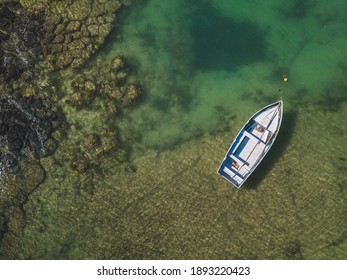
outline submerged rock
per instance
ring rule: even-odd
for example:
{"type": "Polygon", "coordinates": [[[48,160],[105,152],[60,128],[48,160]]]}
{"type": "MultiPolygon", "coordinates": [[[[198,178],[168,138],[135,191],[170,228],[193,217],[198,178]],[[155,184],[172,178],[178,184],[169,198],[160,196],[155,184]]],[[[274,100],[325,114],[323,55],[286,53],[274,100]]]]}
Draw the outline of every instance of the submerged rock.
{"type": "Polygon", "coordinates": [[[68,67],[74,68],[82,66],[89,57],[104,43],[106,36],[110,33],[115,17],[115,13],[121,6],[120,1],[84,0],[64,0],[60,1],[42,0],[21,0],[0,2],[0,82],[8,81],[19,78],[23,72],[31,70],[37,61],[42,57],[43,61],[41,67],[50,70],[62,69],[68,67]]]}
{"type": "Polygon", "coordinates": [[[45,180],[45,172],[40,162],[40,158],[50,155],[56,148],[56,142],[52,135],[57,123],[57,114],[53,111],[45,106],[40,98],[29,96],[23,96],[17,93],[13,95],[9,95],[0,99],[0,214],[3,218],[0,221],[0,248],[1,246],[1,241],[4,237],[7,230],[7,219],[16,208],[25,202],[29,194],[45,180]]]}
{"type": "Polygon", "coordinates": [[[110,113],[117,113],[119,108],[128,106],[135,103],[141,94],[141,89],[136,83],[128,82],[128,78],[130,69],[124,58],[120,56],[116,56],[107,64],[92,63],[92,67],[86,67],[85,70],[74,76],[69,85],[65,85],[68,93],[67,103],[79,110],[87,107],[91,105],[95,98],[100,98],[104,103],[110,113]]]}
{"type": "Polygon", "coordinates": [[[28,11],[35,12],[44,9],[46,14],[44,28],[49,36],[47,36],[47,55],[44,62],[44,66],[50,70],[67,68],[68,66],[74,68],[82,66],[87,59],[104,43],[106,36],[110,33],[115,17],[115,12],[119,9],[121,5],[119,1],[87,0],[64,0],[60,1],[42,0],[21,0],[20,2],[28,11]]]}
{"type": "Polygon", "coordinates": [[[44,14],[41,10],[37,10],[36,13],[30,13],[24,10],[22,6],[14,1],[11,2],[0,3],[0,82],[7,82],[19,78],[23,72],[29,72],[39,57],[43,52],[43,46],[42,42],[44,39],[45,33],[42,27],[44,19],[44,14]]]}
{"type": "Polygon", "coordinates": [[[32,157],[39,158],[49,155],[55,149],[55,142],[51,137],[53,130],[53,123],[56,119],[56,114],[48,110],[43,104],[41,99],[30,97],[24,97],[17,93],[15,96],[9,96],[0,100],[0,177],[5,168],[11,173],[17,173],[20,168],[19,161],[32,157]]]}

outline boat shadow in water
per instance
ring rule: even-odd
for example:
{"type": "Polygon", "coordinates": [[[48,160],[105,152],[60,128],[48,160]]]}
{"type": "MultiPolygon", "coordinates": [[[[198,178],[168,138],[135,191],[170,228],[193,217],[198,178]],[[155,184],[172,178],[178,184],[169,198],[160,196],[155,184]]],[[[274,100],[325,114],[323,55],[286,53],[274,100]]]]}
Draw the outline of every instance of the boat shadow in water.
{"type": "Polygon", "coordinates": [[[255,189],[259,186],[262,181],[284,153],[287,147],[291,140],[294,130],[296,122],[297,116],[297,112],[293,111],[283,112],[283,118],[280,130],[276,139],[273,145],[266,156],[259,165],[250,176],[244,184],[242,188],[251,189],[255,189]]]}

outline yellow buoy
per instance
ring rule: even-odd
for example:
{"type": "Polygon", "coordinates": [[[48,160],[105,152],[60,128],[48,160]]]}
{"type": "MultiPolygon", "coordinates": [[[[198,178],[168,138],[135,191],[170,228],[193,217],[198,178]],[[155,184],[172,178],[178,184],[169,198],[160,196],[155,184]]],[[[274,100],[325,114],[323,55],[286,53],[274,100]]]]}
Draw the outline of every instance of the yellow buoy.
{"type": "Polygon", "coordinates": [[[284,83],[288,82],[288,77],[286,76],[283,77],[283,81],[284,83]]]}

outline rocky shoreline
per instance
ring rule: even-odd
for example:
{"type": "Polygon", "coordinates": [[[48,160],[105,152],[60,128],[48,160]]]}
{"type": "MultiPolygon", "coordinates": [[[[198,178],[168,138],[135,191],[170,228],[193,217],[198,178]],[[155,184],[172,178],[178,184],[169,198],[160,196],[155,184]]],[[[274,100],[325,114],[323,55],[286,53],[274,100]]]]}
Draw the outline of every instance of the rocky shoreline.
{"type": "MultiPolygon", "coordinates": [[[[42,183],[47,176],[46,171],[42,164],[42,159],[49,157],[60,147],[59,143],[68,137],[76,128],[67,114],[72,114],[85,110],[100,110],[100,106],[93,106],[95,102],[108,110],[107,120],[112,120],[123,108],[135,102],[140,94],[140,88],[136,82],[128,82],[130,67],[123,56],[117,56],[111,61],[106,63],[95,60],[93,54],[103,46],[107,37],[116,25],[116,15],[121,6],[120,1],[89,0],[65,1],[38,0],[22,0],[20,1],[0,1],[0,160],[0,258],[9,258],[1,249],[7,232],[12,230],[10,224],[25,224],[24,218],[25,212],[22,205],[26,202],[30,193],[42,183]],[[94,63],[88,63],[92,58],[94,63]],[[12,221],[8,223],[10,216],[12,221]]],[[[73,171],[81,174],[95,167],[95,158],[106,152],[118,150],[120,161],[126,161],[126,152],[120,149],[115,140],[109,141],[110,135],[100,135],[96,133],[88,133],[82,145],[78,140],[75,147],[67,148],[69,165],[73,171]]],[[[117,128],[106,121],[112,131],[117,128]]],[[[101,166],[100,158],[97,166],[101,166]]],[[[21,226],[17,230],[24,230],[21,226]]]]}

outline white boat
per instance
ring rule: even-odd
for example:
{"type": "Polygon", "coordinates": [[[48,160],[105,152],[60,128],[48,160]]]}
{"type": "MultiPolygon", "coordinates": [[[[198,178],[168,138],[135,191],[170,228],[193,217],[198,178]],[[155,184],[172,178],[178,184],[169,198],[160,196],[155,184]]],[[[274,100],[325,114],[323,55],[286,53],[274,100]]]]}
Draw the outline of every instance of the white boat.
{"type": "Polygon", "coordinates": [[[236,188],[240,188],[246,180],[256,168],[265,156],[273,144],[281,126],[283,111],[283,104],[282,100],[267,106],[256,113],[243,127],[233,142],[218,170],[218,174],[219,174],[234,185],[236,188]]]}

